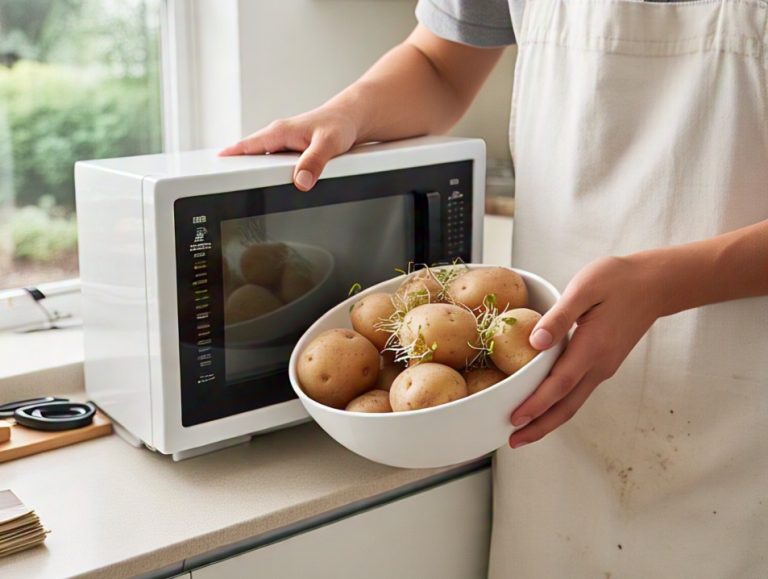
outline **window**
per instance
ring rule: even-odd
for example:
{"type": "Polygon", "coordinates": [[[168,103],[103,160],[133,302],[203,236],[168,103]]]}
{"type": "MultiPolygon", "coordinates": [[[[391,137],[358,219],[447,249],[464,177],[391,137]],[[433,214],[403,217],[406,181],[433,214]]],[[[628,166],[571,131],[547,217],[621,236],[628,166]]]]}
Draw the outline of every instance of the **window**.
{"type": "Polygon", "coordinates": [[[163,0],[0,0],[0,290],[77,277],[77,239],[73,166],[76,160],[160,152],[163,146],[160,28],[163,0]]]}

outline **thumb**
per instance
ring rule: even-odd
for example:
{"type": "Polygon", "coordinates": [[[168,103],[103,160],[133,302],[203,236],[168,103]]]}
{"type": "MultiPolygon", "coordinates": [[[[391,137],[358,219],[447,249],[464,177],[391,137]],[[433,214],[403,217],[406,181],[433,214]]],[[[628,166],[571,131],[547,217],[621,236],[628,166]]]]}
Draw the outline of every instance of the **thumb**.
{"type": "Polygon", "coordinates": [[[308,191],[314,186],[328,161],[333,157],[344,152],[331,138],[315,134],[308,146],[301,155],[294,170],[293,180],[296,187],[303,191],[308,191]]]}
{"type": "Polygon", "coordinates": [[[592,305],[583,291],[569,291],[568,287],[563,295],[553,307],[543,315],[532,331],[529,340],[532,347],[538,350],[545,350],[561,341],[583,313],[589,309],[592,305]]]}

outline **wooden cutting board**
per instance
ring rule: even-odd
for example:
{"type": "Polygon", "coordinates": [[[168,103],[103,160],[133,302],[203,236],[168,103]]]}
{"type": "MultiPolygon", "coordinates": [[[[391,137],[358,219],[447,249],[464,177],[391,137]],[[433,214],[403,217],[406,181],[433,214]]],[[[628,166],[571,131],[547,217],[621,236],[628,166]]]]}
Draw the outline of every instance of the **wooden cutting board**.
{"type": "MultiPolygon", "coordinates": [[[[52,432],[32,429],[16,424],[11,420],[0,421],[10,423],[10,440],[0,443],[0,463],[65,446],[106,435],[112,433],[112,423],[106,416],[97,411],[91,425],[71,430],[52,432]]],[[[0,423],[0,431],[5,430],[0,423]]],[[[4,440],[1,435],[0,440],[4,440]]]]}

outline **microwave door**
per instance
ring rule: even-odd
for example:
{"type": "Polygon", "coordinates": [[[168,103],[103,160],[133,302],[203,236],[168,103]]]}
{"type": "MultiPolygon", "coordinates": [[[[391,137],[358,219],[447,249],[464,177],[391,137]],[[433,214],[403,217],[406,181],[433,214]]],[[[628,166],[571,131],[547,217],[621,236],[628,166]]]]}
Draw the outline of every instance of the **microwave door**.
{"type": "MultiPolygon", "coordinates": [[[[293,347],[303,331],[327,310],[348,297],[351,288],[357,284],[367,287],[396,275],[396,269],[404,269],[416,258],[416,245],[429,246],[416,238],[416,197],[409,193],[267,214],[222,222],[223,252],[227,264],[240,264],[238,268],[223,277],[240,288],[226,287],[224,293],[230,296],[225,304],[225,359],[227,380],[253,378],[285,369],[293,347]],[[238,299],[244,287],[262,281],[281,303],[273,310],[246,320],[228,315],[235,310],[229,300],[238,299]],[[268,272],[254,272],[249,269],[266,263],[282,269],[279,279],[268,272]],[[250,263],[252,256],[258,257],[258,264],[250,263]]],[[[256,300],[261,295],[257,290],[250,289],[256,300]]],[[[265,293],[263,299],[271,301],[272,297],[265,293]]]]}
{"type": "Polygon", "coordinates": [[[472,238],[472,161],[461,162],[321,179],[309,193],[299,191],[289,184],[179,198],[174,202],[182,417],[182,425],[188,426],[294,399],[286,370],[291,351],[301,334],[327,310],[347,298],[352,286],[370,287],[408,269],[410,264],[431,264],[470,259],[472,238]]]}

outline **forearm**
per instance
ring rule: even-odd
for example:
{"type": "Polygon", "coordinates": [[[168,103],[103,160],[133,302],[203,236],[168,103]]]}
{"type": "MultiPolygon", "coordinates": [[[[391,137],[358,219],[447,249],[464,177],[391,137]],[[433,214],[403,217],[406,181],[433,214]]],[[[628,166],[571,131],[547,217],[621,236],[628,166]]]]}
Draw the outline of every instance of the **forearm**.
{"type": "Polygon", "coordinates": [[[357,81],[322,106],[351,116],[358,129],[357,142],[384,141],[446,131],[461,118],[502,53],[502,49],[480,49],[459,45],[438,38],[419,26],[409,38],[386,54],[357,81]]]}
{"type": "Polygon", "coordinates": [[[445,82],[433,68],[423,53],[410,44],[405,43],[396,47],[379,60],[364,76],[328,102],[325,106],[345,111],[353,116],[358,130],[357,142],[384,141],[443,132],[451,127],[460,117],[464,111],[454,93],[447,89],[445,82]]]}
{"type": "Polygon", "coordinates": [[[643,252],[628,257],[653,270],[653,279],[660,280],[660,298],[659,315],[669,315],[688,309],[719,302],[757,296],[768,295],[768,219],[756,224],[698,242],[643,252]]]}

